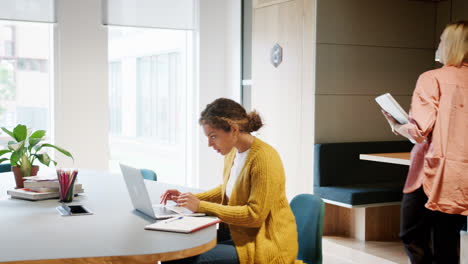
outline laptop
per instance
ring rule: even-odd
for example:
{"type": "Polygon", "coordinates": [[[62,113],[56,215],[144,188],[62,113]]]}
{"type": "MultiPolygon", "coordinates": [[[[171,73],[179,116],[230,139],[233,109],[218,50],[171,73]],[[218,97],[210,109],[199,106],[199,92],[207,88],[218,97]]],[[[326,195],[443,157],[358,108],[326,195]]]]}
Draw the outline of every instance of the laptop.
{"type": "Polygon", "coordinates": [[[154,219],[165,219],[182,215],[191,216],[204,216],[204,213],[194,213],[186,208],[175,206],[153,205],[144,182],[144,179],[139,169],[134,168],[123,164],[119,164],[122,172],[123,177],[125,182],[133,205],[136,210],[154,219]]]}

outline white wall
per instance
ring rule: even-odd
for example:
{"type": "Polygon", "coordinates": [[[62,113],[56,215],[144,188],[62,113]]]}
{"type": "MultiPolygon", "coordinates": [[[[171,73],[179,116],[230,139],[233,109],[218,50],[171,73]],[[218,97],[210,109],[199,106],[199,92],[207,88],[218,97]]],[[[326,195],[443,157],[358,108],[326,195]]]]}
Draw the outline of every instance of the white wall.
{"type": "MultiPolygon", "coordinates": [[[[240,39],[241,25],[240,21],[241,11],[241,1],[237,0],[200,0],[199,42],[200,52],[199,56],[200,60],[199,69],[199,98],[198,105],[199,113],[205,108],[207,104],[220,97],[227,97],[239,101],[240,97],[240,39]]],[[[206,138],[200,127],[199,130],[198,152],[199,166],[198,170],[199,180],[196,185],[201,188],[210,188],[222,183],[223,157],[208,147],[206,138]]]]}
{"type": "Polygon", "coordinates": [[[226,43],[225,62],[226,67],[225,71],[226,75],[226,87],[228,90],[230,98],[239,102],[241,101],[241,28],[242,24],[241,17],[241,1],[237,0],[224,0],[226,3],[226,18],[225,39],[226,43]]]}
{"type": "MultiPolygon", "coordinates": [[[[109,157],[108,149],[108,99],[107,38],[106,28],[101,25],[101,1],[89,0],[74,1],[70,0],[61,0],[56,11],[58,20],[55,39],[55,67],[56,71],[55,90],[55,143],[71,151],[75,157],[75,165],[58,153],[57,159],[61,165],[97,169],[107,169],[109,157]]],[[[199,43],[199,95],[195,94],[197,110],[194,117],[198,118],[200,112],[207,104],[220,97],[226,97],[240,101],[240,61],[241,3],[237,0],[200,0],[199,43]]],[[[223,157],[207,147],[207,140],[195,119],[193,125],[198,134],[195,138],[198,144],[193,151],[198,154],[199,163],[192,161],[199,179],[193,179],[194,175],[188,183],[203,188],[210,188],[222,182],[223,157]]]]}
{"type": "Polygon", "coordinates": [[[58,22],[56,26],[55,47],[55,108],[54,112],[55,118],[55,127],[54,132],[56,144],[65,148],[71,152],[75,158],[74,164],[67,158],[60,154],[56,154],[56,159],[61,167],[75,167],[95,169],[107,169],[109,157],[108,148],[108,76],[107,53],[107,35],[106,28],[101,25],[101,1],[91,0],[62,0],[57,2],[56,14],[58,22]]]}

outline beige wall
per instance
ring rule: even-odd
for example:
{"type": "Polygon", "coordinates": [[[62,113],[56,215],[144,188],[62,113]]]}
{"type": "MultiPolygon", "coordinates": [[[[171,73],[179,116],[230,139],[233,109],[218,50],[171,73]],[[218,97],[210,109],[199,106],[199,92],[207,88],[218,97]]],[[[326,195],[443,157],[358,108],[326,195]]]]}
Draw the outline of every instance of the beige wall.
{"type": "Polygon", "coordinates": [[[391,93],[405,109],[409,109],[411,95],[418,77],[422,72],[438,66],[434,62],[434,55],[438,42],[440,33],[451,18],[455,20],[468,16],[468,0],[454,0],[437,3],[402,0],[317,0],[317,8],[315,118],[315,143],[363,141],[403,140],[393,135],[374,101],[374,97],[387,92],[391,93]]]}
{"type": "Polygon", "coordinates": [[[259,112],[265,125],[257,134],[258,137],[272,145],[278,152],[282,160],[286,174],[286,192],[289,199],[293,198],[296,194],[312,191],[312,181],[311,176],[313,155],[313,89],[314,43],[314,0],[255,0],[253,5],[252,48],[252,77],[251,106],[259,112]],[[271,50],[275,44],[279,44],[283,50],[283,62],[277,67],[273,66],[270,60],[271,50]]]}

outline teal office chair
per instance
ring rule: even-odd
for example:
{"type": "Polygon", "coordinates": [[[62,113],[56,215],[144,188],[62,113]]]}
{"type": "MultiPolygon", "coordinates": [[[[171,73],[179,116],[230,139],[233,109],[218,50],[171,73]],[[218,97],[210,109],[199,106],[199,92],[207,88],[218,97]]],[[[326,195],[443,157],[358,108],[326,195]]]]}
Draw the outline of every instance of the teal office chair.
{"type": "Polygon", "coordinates": [[[155,181],[157,181],[157,175],[154,171],[147,169],[140,169],[140,171],[144,179],[155,181]]]}
{"type": "Polygon", "coordinates": [[[6,172],[10,172],[11,170],[11,164],[0,164],[0,173],[6,172]]]}
{"type": "Polygon", "coordinates": [[[300,194],[293,198],[293,199],[290,203],[291,208],[295,217],[297,226],[299,250],[297,259],[309,264],[322,264],[322,240],[324,212],[325,210],[323,201],[317,196],[310,194],[300,194]]]}

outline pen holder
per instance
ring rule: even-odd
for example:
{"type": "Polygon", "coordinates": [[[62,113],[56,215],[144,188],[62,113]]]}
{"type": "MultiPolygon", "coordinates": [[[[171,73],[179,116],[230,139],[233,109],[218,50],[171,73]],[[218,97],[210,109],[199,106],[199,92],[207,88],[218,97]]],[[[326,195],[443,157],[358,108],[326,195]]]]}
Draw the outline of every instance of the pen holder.
{"type": "Polygon", "coordinates": [[[73,201],[74,191],[74,185],[69,186],[67,187],[60,185],[59,188],[60,197],[59,198],[61,203],[69,203],[73,201]]]}
{"type": "Polygon", "coordinates": [[[60,202],[64,203],[68,203],[73,201],[74,191],[74,184],[78,172],[75,170],[71,171],[57,170],[57,174],[59,183],[59,196],[60,202]]]}

